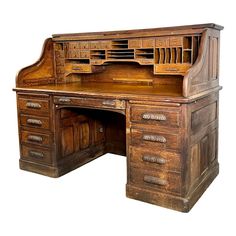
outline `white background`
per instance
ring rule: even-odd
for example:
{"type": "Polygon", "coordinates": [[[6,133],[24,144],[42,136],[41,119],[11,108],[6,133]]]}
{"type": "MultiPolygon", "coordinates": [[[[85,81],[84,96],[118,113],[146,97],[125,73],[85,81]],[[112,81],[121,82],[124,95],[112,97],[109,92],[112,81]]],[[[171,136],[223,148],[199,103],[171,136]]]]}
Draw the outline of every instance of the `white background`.
{"type": "Polygon", "coordinates": [[[74,1],[70,0],[62,1],[52,1],[2,0],[0,6],[0,133],[0,235],[4,236],[11,235],[37,236],[48,235],[103,235],[192,235],[235,235],[235,228],[236,196],[235,192],[236,184],[235,168],[236,164],[235,145],[235,118],[236,80],[235,73],[236,65],[235,8],[232,1],[182,0],[174,1],[148,1],[126,0],[106,1],[102,0],[92,1],[74,1]],[[219,148],[220,174],[188,215],[141,202],[125,198],[126,170],[126,158],[109,154],[60,178],[55,179],[19,170],[18,165],[19,154],[15,94],[11,91],[15,83],[15,76],[18,70],[36,61],[39,57],[44,39],[55,33],[147,28],[190,24],[208,23],[212,22],[220,24],[226,27],[221,33],[221,51],[220,84],[224,87],[220,94],[220,137],[219,148]]]}

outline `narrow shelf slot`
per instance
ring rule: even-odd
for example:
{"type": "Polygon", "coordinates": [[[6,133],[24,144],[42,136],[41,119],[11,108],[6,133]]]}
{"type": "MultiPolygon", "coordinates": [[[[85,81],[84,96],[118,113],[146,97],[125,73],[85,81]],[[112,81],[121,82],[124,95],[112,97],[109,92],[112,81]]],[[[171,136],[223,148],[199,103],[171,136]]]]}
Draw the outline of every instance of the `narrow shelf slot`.
{"type": "Polygon", "coordinates": [[[137,58],[148,59],[153,59],[154,57],[154,49],[152,48],[148,48],[150,49],[136,49],[135,53],[135,57],[137,58]]]}
{"type": "Polygon", "coordinates": [[[78,59],[72,58],[74,59],[68,59],[67,57],[66,62],[73,64],[90,64],[90,60],[88,59],[78,59]]]}
{"type": "Polygon", "coordinates": [[[191,53],[192,55],[191,51],[184,51],[183,54],[183,63],[191,63],[191,53]]]}
{"type": "Polygon", "coordinates": [[[112,43],[112,48],[116,49],[117,47],[117,49],[122,48],[120,49],[124,48],[128,48],[128,40],[124,39],[119,39],[121,40],[113,40],[112,43]]]}
{"type": "Polygon", "coordinates": [[[120,59],[134,59],[134,50],[132,49],[123,50],[121,49],[119,50],[108,50],[107,52],[107,56],[108,60],[110,58],[117,59],[115,58],[120,59]]]}
{"type": "Polygon", "coordinates": [[[186,36],[188,37],[184,37],[183,40],[183,48],[186,49],[192,49],[192,36],[186,36]]]}
{"type": "Polygon", "coordinates": [[[90,58],[93,59],[105,59],[106,57],[105,50],[91,50],[90,53],[90,58]]]}

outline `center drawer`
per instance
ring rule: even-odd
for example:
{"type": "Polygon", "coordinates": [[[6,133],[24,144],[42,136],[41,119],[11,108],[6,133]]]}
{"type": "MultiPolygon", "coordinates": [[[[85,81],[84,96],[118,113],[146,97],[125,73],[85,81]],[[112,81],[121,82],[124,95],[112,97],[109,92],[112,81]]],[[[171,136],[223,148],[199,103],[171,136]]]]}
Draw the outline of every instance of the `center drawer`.
{"type": "Polygon", "coordinates": [[[180,141],[181,137],[180,134],[176,134],[163,132],[159,132],[154,130],[146,130],[131,128],[131,144],[134,146],[140,146],[149,148],[153,149],[157,148],[170,149],[179,150],[180,148],[180,141]]]}
{"type": "Polygon", "coordinates": [[[54,102],[55,104],[66,105],[70,105],[86,107],[106,108],[106,109],[110,108],[117,109],[125,109],[125,102],[124,100],[112,99],[105,99],[87,98],[68,97],[56,97],[54,98],[54,102]]]}

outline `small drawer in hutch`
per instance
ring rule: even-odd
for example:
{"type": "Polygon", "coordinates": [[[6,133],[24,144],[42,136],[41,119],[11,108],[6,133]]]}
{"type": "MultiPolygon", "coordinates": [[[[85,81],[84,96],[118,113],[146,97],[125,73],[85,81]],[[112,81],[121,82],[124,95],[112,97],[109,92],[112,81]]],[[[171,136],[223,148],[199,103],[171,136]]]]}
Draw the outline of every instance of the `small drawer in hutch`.
{"type": "Polygon", "coordinates": [[[80,58],[89,58],[90,56],[90,51],[88,50],[81,50],[80,53],[80,58]]]}
{"type": "Polygon", "coordinates": [[[142,47],[145,48],[153,48],[155,45],[155,40],[151,38],[152,39],[149,38],[147,39],[143,39],[142,42],[142,47]]]}
{"type": "Polygon", "coordinates": [[[89,49],[89,42],[85,41],[81,41],[80,44],[80,49],[89,49]]]}
{"type": "Polygon", "coordinates": [[[90,49],[100,49],[101,47],[101,45],[99,41],[91,41],[90,44],[90,49]]]}
{"type": "Polygon", "coordinates": [[[142,40],[140,39],[130,39],[128,42],[128,47],[131,48],[141,48],[142,46],[142,40]]]}
{"type": "Polygon", "coordinates": [[[102,40],[104,41],[100,41],[100,48],[103,49],[110,49],[111,47],[111,41],[107,40],[107,41],[102,40]]]}

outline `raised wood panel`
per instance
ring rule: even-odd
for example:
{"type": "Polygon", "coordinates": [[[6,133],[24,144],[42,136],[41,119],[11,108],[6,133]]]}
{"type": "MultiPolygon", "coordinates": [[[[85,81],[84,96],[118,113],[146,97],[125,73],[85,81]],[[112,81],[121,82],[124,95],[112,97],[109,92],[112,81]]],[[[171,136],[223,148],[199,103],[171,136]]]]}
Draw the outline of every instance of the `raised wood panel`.
{"type": "Polygon", "coordinates": [[[74,138],[73,126],[69,126],[71,127],[66,127],[62,129],[61,134],[61,144],[62,152],[62,156],[66,156],[73,153],[74,151],[74,147],[73,136],[74,138]]]}
{"type": "Polygon", "coordinates": [[[209,79],[214,79],[218,78],[218,62],[219,58],[218,53],[218,38],[214,37],[210,37],[210,42],[209,51],[210,49],[209,56],[209,79]]]}
{"type": "Polygon", "coordinates": [[[217,158],[218,142],[218,131],[219,130],[215,129],[209,134],[209,163],[211,163],[217,158]]]}
{"type": "Polygon", "coordinates": [[[191,147],[190,166],[190,183],[193,184],[197,179],[200,175],[201,174],[200,167],[200,151],[199,144],[195,144],[195,145],[191,147]]]}
{"type": "Polygon", "coordinates": [[[205,136],[201,139],[200,144],[200,173],[201,173],[208,167],[209,161],[209,139],[208,135],[206,136],[205,136]]]}
{"type": "Polygon", "coordinates": [[[191,118],[191,126],[192,132],[193,134],[200,130],[211,123],[212,122],[217,119],[217,102],[215,102],[213,103],[208,105],[198,110],[193,112],[191,118]]]}
{"type": "Polygon", "coordinates": [[[81,149],[84,149],[89,147],[90,143],[90,131],[88,122],[84,122],[80,124],[80,140],[81,146],[80,144],[81,149]]]}

